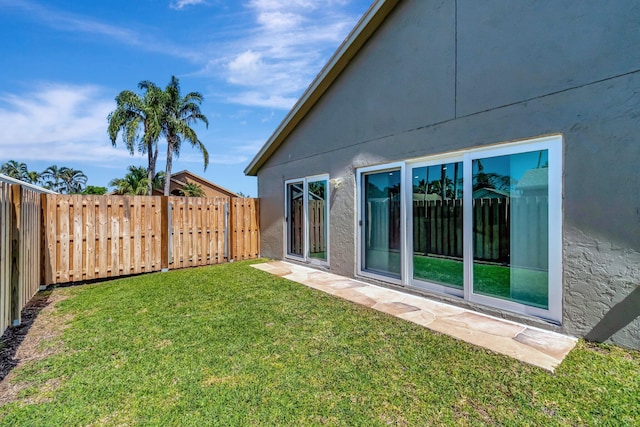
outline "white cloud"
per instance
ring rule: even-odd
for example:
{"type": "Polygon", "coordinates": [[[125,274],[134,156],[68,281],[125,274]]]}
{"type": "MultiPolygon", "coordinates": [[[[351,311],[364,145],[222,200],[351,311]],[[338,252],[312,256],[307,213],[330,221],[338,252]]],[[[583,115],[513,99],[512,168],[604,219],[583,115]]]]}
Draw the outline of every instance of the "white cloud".
{"type": "Polygon", "coordinates": [[[53,161],[84,161],[94,163],[102,163],[107,160],[131,158],[128,152],[120,143],[117,148],[113,148],[107,134],[107,116],[115,106],[114,102],[104,97],[102,91],[99,87],[88,85],[76,85],[45,84],[26,94],[0,94],[0,156],[2,160],[17,159],[21,161],[49,159],[53,161]]]}
{"type": "Polygon", "coordinates": [[[281,109],[288,109],[292,107],[297,100],[297,97],[287,97],[275,94],[270,94],[265,91],[261,92],[255,91],[246,91],[236,95],[231,96],[227,99],[231,102],[247,106],[254,106],[281,109]]]}
{"type": "MultiPolygon", "coordinates": [[[[125,27],[104,23],[86,16],[66,12],[42,5],[32,1],[24,0],[18,2],[6,0],[0,0],[0,6],[17,10],[22,12],[31,19],[59,31],[88,34],[104,37],[105,40],[114,41],[144,50],[197,61],[203,60],[201,53],[195,50],[173,44],[165,40],[159,40],[148,34],[139,32],[125,27]]],[[[185,2],[203,1],[201,0],[181,0],[185,2]]]]}
{"type": "Polygon", "coordinates": [[[342,8],[349,0],[251,0],[245,5],[255,19],[255,27],[250,30],[249,36],[235,43],[224,60],[215,59],[202,69],[201,74],[207,74],[222,65],[226,81],[239,88],[239,92],[228,96],[227,100],[241,105],[287,109],[291,107],[351,29],[358,17],[344,12],[342,8]]]}
{"type": "Polygon", "coordinates": [[[174,9],[178,10],[182,9],[187,6],[196,5],[206,3],[206,1],[204,0],[178,0],[170,3],[170,7],[174,9]]]}

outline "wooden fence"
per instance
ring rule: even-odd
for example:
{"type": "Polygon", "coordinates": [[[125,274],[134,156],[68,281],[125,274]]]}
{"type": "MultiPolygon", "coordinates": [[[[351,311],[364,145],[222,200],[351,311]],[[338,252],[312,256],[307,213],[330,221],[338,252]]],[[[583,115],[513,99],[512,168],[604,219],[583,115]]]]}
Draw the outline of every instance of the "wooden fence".
{"type": "Polygon", "coordinates": [[[21,320],[21,311],[38,290],[41,282],[40,272],[41,258],[41,194],[18,185],[4,182],[0,182],[0,334],[9,326],[13,324],[19,324],[21,320]]]}
{"type": "Polygon", "coordinates": [[[258,200],[250,199],[165,197],[161,196],[102,196],[46,195],[45,223],[46,227],[44,253],[45,266],[43,283],[47,285],[81,281],[179,268],[214,264],[230,260],[251,259],[259,256],[258,200]]]}
{"type": "Polygon", "coordinates": [[[230,234],[230,249],[228,255],[229,260],[239,261],[237,260],[253,259],[259,257],[260,252],[259,241],[259,203],[258,199],[246,198],[232,198],[229,205],[230,209],[229,219],[230,218],[229,228],[230,234]]]}
{"type": "Polygon", "coordinates": [[[46,195],[45,223],[44,266],[44,284],[56,284],[120,276],[161,270],[161,249],[162,201],[160,196],[91,196],[69,195],[46,195]]]}

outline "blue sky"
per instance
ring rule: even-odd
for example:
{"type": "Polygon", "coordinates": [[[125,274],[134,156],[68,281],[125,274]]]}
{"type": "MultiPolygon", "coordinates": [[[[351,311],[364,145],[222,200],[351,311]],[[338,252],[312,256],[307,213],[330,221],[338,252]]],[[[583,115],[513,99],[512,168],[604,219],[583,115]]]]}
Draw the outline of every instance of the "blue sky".
{"type": "MultiPolygon", "coordinates": [[[[40,171],[53,164],[81,169],[88,177],[88,184],[106,186],[111,179],[124,176],[128,165],[146,165],[146,157],[129,155],[120,142],[114,149],[106,134],[107,116],[115,107],[114,97],[123,89],[137,90],[138,81],[149,80],[164,88],[173,74],[179,77],[183,94],[199,90],[205,97],[202,109],[209,119],[209,128],[196,127],[200,140],[205,144],[210,155],[210,165],[204,173],[200,152],[184,147],[178,160],[174,159],[173,172],[187,169],[227,188],[253,196],[257,195],[255,178],[245,177],[242,171],[369,6],[373,0],[113,0],[106,1],[19,0],[0,0],[0,68],[0,164],[12,159],[26,163],[29,169],[40,171]]],[[[163,171],[165,162],[161,145],[157,168],[163,171]]]]}

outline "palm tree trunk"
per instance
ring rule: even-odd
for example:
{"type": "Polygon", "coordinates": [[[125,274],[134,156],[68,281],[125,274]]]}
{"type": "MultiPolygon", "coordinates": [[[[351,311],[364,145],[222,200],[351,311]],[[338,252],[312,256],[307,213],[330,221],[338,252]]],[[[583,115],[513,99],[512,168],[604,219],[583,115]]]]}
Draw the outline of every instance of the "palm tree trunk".
{"type": "Polygon", "coordinates": [[[148,156],[148,186],[147,190],[150,197],[152,195],[153,187],[153,180],[155,176],[155,155],[154,157],[152,146],[147,146],[148,156]]]}
{"type": "Polygon", "coordinates": [[[170,196],[170,181],[172,165],[173,143],[168,140],[166,166],[164,182],[164,196],[170,196]]]}

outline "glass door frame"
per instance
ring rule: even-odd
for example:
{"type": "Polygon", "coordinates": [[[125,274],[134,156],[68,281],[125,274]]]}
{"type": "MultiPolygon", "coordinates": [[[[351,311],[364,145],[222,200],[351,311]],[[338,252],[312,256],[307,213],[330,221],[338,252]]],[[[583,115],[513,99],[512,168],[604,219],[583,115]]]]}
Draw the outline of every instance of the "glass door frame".
{"type": "MultiPolygon", "coordinates": [[[[436,166],[450,163],[463,162],[464,156],[460,154],[454,155],[447,154],[428,157],[429,159],[416,162],[407,162],[404,178],[405,188],[406,212],[404,216],[406,220],[407,235],[412,237],[407,239],[406,248],[407,259],[406,274],[406,285],[410,287],[421,289],[462,297],[464,296],[464,291],[459,289],[421,279],[414,278],[413,263],[413,255],[414,251],[413,238],[413,176],[413,168],[436,166]]],[[[465,236],[464,209],[464,201],[467,194],[467,190],[464,186],[465,178],[464,162],[462,169],[463,185],[463,260],[466,253],[466,240],[465,236]]],[[[465,284],[466,282],[466,267],[465,269],[465,284]]]]}
{"type": "MultiPolygon", "coordinates": [[[[524,141],[491,148],[472,150],[464,155],[463,170],[463,194],[472,194],[472,166],[473,160],[503,156],[542,150],[548,150],[549,165],[548,170],[548,309],[544,309],[485,295],[474,293],[473,286],[473,247],[471,238],[467,238],[464,243],[465,275],[464,298],[472,302],[510,311],[534,316],[560,323],[562,318],[562,233],[563,227],[562,220],[563,216],[562,205],[562,173],[563,169],[562,146],[562,136],[558,135],[524,141]]],[[[467,215],[463,217],[464,236],[471,237],[473,232],[473,215],[467,215]]],[[[473,197],[463,198],[463,212],[473,212],[473,197]]]]}
{"type": "Polygon", "coordinates": [[[300,178],[290,179],[284,181],[284,207],[283,226],[284,258],[286,258],[320,266],[328,266],[330,263],[330,198],[331,194],[329,174],[321,174],[300,178]],[[309,238],[310,230],[309,217],[308,186],[309,182],[316,182],[318,181],[326,181],[326,212],[324,225],[326,229],[326,239],[325,244],[326,260],[314,258],[309,255],[309,238]],[[289,184],[302,183],[303,193],[303,241],[302,256],[289,253],[289,247],[290,229],[289,225],[290,217],[289,190],[288,192],[289,184]]]}
{"type": "Polygon", "coordinates": [[[356,169],[356,207],[355,218],[356,240],[356,275],[416,289],[424,289],[443,294],[456,295],[467,301],[498,309],[538,317],[561,325],[562,319],[563,278],[562,244],[563,228],[562,194],[563,190],[563,136],[558,134],[548,136],[475,148],[415,159],[360,168],[356,169]],[[548,309],[539,308],[512,301],[479,294],[473,292],[473,214],[473,201],[472,166],[473,160],[535,151],[548,150],[549,167],[548,180],[548,309]],[[413,221],[412,168],[462,161],[463,191],[463,246],[464,284],[462,292],[446,286],[413,279],[413,221]],[[401,224],[401,248],[400,253],[401,261],[400,278],[391,277],[365,270],[363,266],[364,248],[363,229],[365,208],[363,179],[366,174],[388,171],[400,169],[401,179],[401,224]]]}
{"type": "Polygon", "coordinates": [[[406,185],[405,180],[405,166],[406,162],[397,162],[381,165],[365,167],[357,169],[356,176],[356,219],[355,223],[356,233],[356,275],[400,285],[404,284],[404,278],[407,277],[406,262],[406,229],[406,198],[405,191],[402,190],[402,186],[406,185]],[[400,177],[400,273],[399,278],[377,273],[364,269],[364,237],[363,229],[365,222],[364,214],[365,210],[364,193],[365,189],[363,182],[365,176],[371,174],[384,172],[387,171],[400,171],[400,177]]]}

